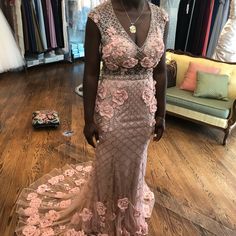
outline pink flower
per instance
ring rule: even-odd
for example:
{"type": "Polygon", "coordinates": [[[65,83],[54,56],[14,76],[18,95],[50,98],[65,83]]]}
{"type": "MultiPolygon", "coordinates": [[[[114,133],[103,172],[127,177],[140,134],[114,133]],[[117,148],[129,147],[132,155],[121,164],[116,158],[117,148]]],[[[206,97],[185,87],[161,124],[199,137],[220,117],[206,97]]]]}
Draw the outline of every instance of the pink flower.
{"type": "Polygon", "coordinates": [[[43,185],[38,186],[37,191],[36,189],[37,193],[43,194],[41,193],[43,193],[50,190],[50,188],[45,184],[41,184],[43,185]]]}
{"type": "Polygon", "coordinates": [[[81,216],[83,221],[85,222],[90,221],[92,217],[92,213],[89,209],[85,208],[84,208],[82,212],[80,213],[80,217],[81,216]]]}
{"type": "Polygon", "coordinates": [[[114,58],[123,57],[124,53],[125,55],[125,50],[124,52],[123,48],[119,48],[121,47],[118,48],[114,51],[112,55],[113,55],[114,58]]]}
{"type": "Polygon", "coordinates": [[[67,230],[67,231],[65,236],[87,236],[82,229],[82,231],[75,231],[75,229],[71,229],[67,230]]]}
{"type": "Polygon", "coordinates": [[[38,214],[38,210],[39,209],[30,207],[25,209],[24,208],[24,212],[26,216],[30,216],[36,214],[38,214]]]}
{"type": "Polygon", "coordinates": [[[59,181],[64,181],[65,178],[64,175],[57,175],[59,176],[55,176],[57,177],[59,181]]]}
{"type": "Polygon", "coordinates": [[[142,236],[143,235],[141,229],[141,227],[139,230],[135,232],[135,235],[140,236],[142,236]]]}
{"type": "Polygon", "coordinates": [[[62,201],[61,201],[59,205],[61,208],[66,208],[70,206],[71,204],[71,199],[66,200],[62,201]]]}
{"type": "Polygon", "coordinates": [[[93,167],[91,166],[86,166],[86,168],[85,166],[83,170],[88,173],[92,171],[93,167]]]}
{"type": "Polygon", "coordinates": [[[122,63],[122,66],[126,68],[132,68],[138,64],[138,60],[134,58],[130,58],[128,59],[122,63]]]}
{"type": "Polygon", "coordinates": [[[65,197],[66,194],[62,192],[56,192],[55,197],[57,198],[61,198],[65,197]]]}
{"type": "Polygon", "coordinates": [[[97,13],[93,12],[90,12],[89,17],[90,15],[91,20],[92,18],[94,22],[97,23],[99,22],[100,18],[100,17],[97,13]]]}
{"type": "Polygon", "coordinates": [[[86,183],[86,180],[84,179],[78,179],[80,180],[75,180],[75,184],[80,187],[81,186],[85,183],[86,183]]]}
{"type": "Polygon", "coordinates": [[[66,226],[65,225],[61,225],[58,227],[62,230],[66,229],[66,226]]]}
{"type": "MultiPolygon", "coordinates": [[[[50,207],[54,206],[53,205],[53,202],[49,202],[46,204],[50,207]]],[[[55,195],[55,197],[56,197],[56,196],[55,195]]]]}
{"type": "Polygon", "coordinates": [[[78,231],[78,236],[86,236],[86,235],[83,230],[82,231],[78,231]]]}
{"type": "Polygon", "coordinates": [[[148,235],[148,225],[145,221],[141,226],[141,231],[143,235],[148,235]]]}
{"type": "Polygon", "coordinates": [[[51,236],[55,235],[55,233],[53,229],[51,228],[46,228],[42,229],[42,234],[40,235],[45,236],[51,236]]]}
{"type": "Polygon", "coordinates": [[[109,36],[111,36],[117,34],[116,30],[112,27],[109,27],[106,31],[109,36]]]}
{"type": "Polygon", "coordinates": [[[155,118],[154,117],[151,121],[150,119],[150,125],[151,127],[155,126],[156,122],[155,118]]]}
{"type": "Polygon", "coordinates": [[[72,189],[72,187],[68,185],[64,187],[66,188],[65,189],[68,191],[72,189]]]}
{"type": "Polygon", "coordinates": [[[124,228],[123,228],[122,232],[122,236],[131,236],[129,232],[124,228]]]}
{"type": "Polygon", "coordinates": [[[144,57],[141,61],[140,63],[142,67],[146,68],[150,68],[154,67],[155,63],[154,59],[148,57],[144,57]]]}
{"type": "Polygon", "coordinates": [[[39,223],[40,219],[39,215],[38,214],[34,214],[30,216],[27,220],[27,224],[31,225],[35,225],[39,223]]]}
{"type": "Polygon", "coordinates": [[[71,177],[75,174],[75,170],[71,169],[67,169],[67,171],[66,169],[64,173],[66,177],[67,176],[71,177]]]}
{"type": "Polygon", "coordinates": [[[153,90],[149,89],[151,88],[147,88],[143,91],[142,96],[142,97],[146,105],[149,106],[151,103],[154,96],[153,90]]]}
{"type": "Polygon", "coordinates": [[[76,165],[76,170],[80,172],[83,170],[83,166],[82,165],[78,165],[77,167],[76,165]]]}
{"type": "Polygon", "coordinates": [[[145,192],[144,195],[144,200],[146,201],[150,201],[154,199],[154,195],[153,192],[149,191],[147,192],[145,192]]]}
{"type": "Polygon", "coordinates": [[[124,199],[119,199],[118,202],[118,207],[119,207],[121,211],[124,211],[128,208],[129,202],[128,198],[122,198],[124,199]]]}
{"type": "Polygon", "coordinates": [[[110,44],[107,44],[107,45],[103,47],[102,51],[103,55],[102,54],[103,59],[108,58],[111,56],[112,52],[112,44],[108,43],[110,44]]]}
{"type": "Polygon", "coordinates": [[[30,192],[27,196],[27,200],[31,200],[37,198],[38,196],[38,194],[33,192],[31,194],[30,192]]]}
{"type": "Polygon", "coordinates": [[[106,119],[110,119],[112,118],[114,114],[114,110],[113,108],[108,102],[104,101],[105,102],[101,102],[99,105],[99,111],[100,115],[104,117],[106,119]]]}
{"type": "Polygon", "coordinates": [[[165,21],[169,21],[169,17],[167,13],[162,9],[161,10],[162,16],[165,21]]]}
{"type": "Polygon", "coordinates": [[[41,120],[47,119],[47,118],[46,114],[41,113],[39,114],[34,118],[41,120]]]}
{"type": "Polygon", "coordinates": [[[101,216],[105,215],[106,211],[106,208],[102,202],[97,202],[96,204],[96,208],[99,216],[101,216]]]}
{"type": "Polygon", "coordinates": [[[148,205],[144,205],[143,208],[144,213],[147,215],[151,214],[150,213],[150,207],[148,205]]]}
{"type": "Polygon", "coordinates": [[[53,177],[47,181],[49,182],[47,183],[51,183],[49,184],[54,185],[61,181],[64,181],[65,177],[63,175],[60,175],[53,177]]]}
{"type": "Polygon", "coordinates": [[[157,30],[157,34],[159,34],[159,37],[151,37],[150,42],[148,45],[148,47],[150,51],[150,55],[152,58],[156,58],[156,61],[158,61],[162,55],[164,51],[164,44],[162,38],[162,34],[159,29],[158,27],[157,30]]]}
{"type": "Polygon", "coordinates": [[[48,183],[52,185],[54,185],[58,183],[59,181],[60,180],[56,177],[52,177],[52,178],[48,180],[48,183]]]}
{"type": "Polygon", "coordinates": [[[112,101],[120,106],[121,105],[123,105],[124,101],[128,99],[128,93],[123,89],[117,89],[114,93],[112,99],[112,101]]]}
{"type": "Polygon", "coordinates": [[[114,71],[118,69],[118,66],[115,64],[106,60],[105,63],[106,67],[110,70],[114,71]]]}
{"type": "Polygon", "coordinates": [[[60,215],[57,211],[53,210],[50,210],[49,212],[45,214],[45,217],[50,220],[52,221],[56,221],[59,217],[60,215]]]}
{"type": "Polygon", "coordinates": [[[53,222],[51,219],[44,218],[40,220],[40,224],[41,228],[46,228],[52,226],[53,222]]]}
{"type": "Polygon", "coordinates": [[[73,187],[70,187],[70,185],[66,183],[64,183],[64,186],[66,190],[69,190],[73,187]]]}
{"type": "Polygon", "coordinates": [[[138,218],[138,216],[139,218],[141,214],[139,210],[135,209],[134,210],[134,217],[138,218]]]}
{"type": "Polygon", "coordinates": [[[100,84],[98,87],[98,91],[97,92],[98,96],[102,99],[105,99],[106,97],[107,92],[106,88],[102,85],[100,84]]]}
{"type": "Polygon", "coordinates": [[[40,230],[38,229],[34,226],[30,226],[32,225],[28,226],[25,226],[22,231],[23,235],[28,236],[39,236],[40,234],[40,230]]]}
{"type": "Polygon", "coordinates": [[[42,200],[38,198],[35,198],[31,200],[29,204],[30,207],[35,208],[39,208],[42,202],[42,200]]]}
{"type": "Polygon", "coordinates": [[[151,113],[155,113],[157,109],[157,104],[156,99],[154,96],[149,107],[151,113]]]}
{"type": "Polygon", "coordinates": [[[72,193],[77,193],[81,190],[80,189],[79,187],[75,187],[69,190],[70,195],[72,193]]]}

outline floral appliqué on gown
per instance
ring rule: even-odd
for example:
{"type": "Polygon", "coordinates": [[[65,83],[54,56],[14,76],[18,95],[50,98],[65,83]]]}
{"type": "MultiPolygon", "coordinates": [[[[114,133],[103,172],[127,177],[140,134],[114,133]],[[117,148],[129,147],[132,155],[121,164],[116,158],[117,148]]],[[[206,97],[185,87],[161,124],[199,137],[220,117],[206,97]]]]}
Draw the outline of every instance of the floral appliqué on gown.
{"type": "Polygon", "coordinates": [[[32,236],[49,236],[53,235],[78,236],[92,235],[101,236],[137,236],[148,235],[148,226],[145,219],[150,217],[154,203],[154,195],[145,183],[145,176],[148,144],[155,125],[154,115],[158,106],[155,96],[155,82],[153,78],[153,69],[159,62],[164,52],[163,36],[165,25],[168,19],[166,13],[156,6],[150,3],[151,17],[149,32],[142,47],[138,47],[123,28],[115,14],[110,0],[91,10],[89,16],[99,28],[101,35],[101,51],[103,66],[98,87],[94,119],[99,129],[99,137],[100,141],[96,149],[96,157],[93,163],[89,162],[77,165],[68,165],[60,169],[55,169],[35,182],[30,186],[22,191],[17,204],[17,211],[19,215],[18,225],[16,231],[17,235],[32,236]]]}

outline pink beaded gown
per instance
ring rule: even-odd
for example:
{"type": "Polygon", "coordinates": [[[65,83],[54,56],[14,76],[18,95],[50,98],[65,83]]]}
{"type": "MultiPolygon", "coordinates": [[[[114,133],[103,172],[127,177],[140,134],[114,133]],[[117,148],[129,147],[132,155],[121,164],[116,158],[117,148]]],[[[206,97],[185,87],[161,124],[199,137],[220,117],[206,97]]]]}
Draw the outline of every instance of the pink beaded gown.
{"type": "Polygon", "coordinates": [[[154,195],[145,183],[145,175],[148,144],[154,129],[155,121],[154,117],[157,107],[157,102],[155,96],[155,82],[153,78],[153,68],[159,63],[164,51],[163,37],[165,25],[168,19],[166,13],[158,7],[150,3],[151,19],[148,35],[142,47],[138,47],[123,28],[115,14],[110,0],[94,8],[89,14],[89,18],[93,20],[101,32],[101,50],[103,66],[97,93],[95,113],[95,121],[98,125],[100,141],[96,149],[96,156],[95,161],[76,165],[68,165],[61,169],[55,169],[22,191],[17,203],[17,210],[19,219],[16,231],[17,235],[34,236],[40,235],[45,236],[53,235],[74,236],[137,236],[148,235],[148,226],[145,219],[150,217],[154,203],[154,195]]]}

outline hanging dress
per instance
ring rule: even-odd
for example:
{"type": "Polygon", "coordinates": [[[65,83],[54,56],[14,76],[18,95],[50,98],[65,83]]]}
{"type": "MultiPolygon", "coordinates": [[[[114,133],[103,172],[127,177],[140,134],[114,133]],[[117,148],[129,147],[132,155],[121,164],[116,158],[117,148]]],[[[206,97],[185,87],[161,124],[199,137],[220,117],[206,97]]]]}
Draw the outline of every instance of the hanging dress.
{"type": "Polygon", "coordinates": [[[154,129],[155,121],[154,117],[157,107],[157,102],[155,96],[155,82],[153,78],[153,70],[159,62],[164,52],[163,34],[167,18],[166,13],[158,7],[150,3],[151,17],[149,32],[141,48],[134,43],[117,18],[110,0],[94,8],[89,15],[101,32],[101,44],[103,67],[96,98],[95,121],[99,130],[99,143],[96,148],[96,157],[94,162],[75,165],[68,165],[60,169],[55,169],[35,182],[21,193],[17,202],[17,211],[19,215],[18,225],[16,231],[17,235],[48,235],[79,236],[91,235],[102,236],[140,236],[148,234],[148,226],[145,219],[150,217],[154,203],[154,195],[145,183],[145,176],[148,144],[154,129]]]}
{"type": "Polygon", "coordinates": [[[236,0],[232,0],[231,2],[230,9],[230,13],[229,18],[226,24],[223,29],[218,41],[213,57],[213,58],[221,61],[230,62],[236,62],[236,0]]]}
{"type": "Polygon", "coordinates": [[[0,73],[12,70],[23,67],[24,65],[24,60],[21,54],[18,46],[13,35],[10,27],[1,9],[0,10],[0,73]]]}
{"type": "Polygon", "coordinates": [[[169,25],[167,41],[166,46],[167,49],[174,49],[175,45],[175,40],[177,23],[178,13],[179,6],[180,0],[161,0],[160,3],[160,7],[161,7],[166,10],[169,16],[169,25]]]}

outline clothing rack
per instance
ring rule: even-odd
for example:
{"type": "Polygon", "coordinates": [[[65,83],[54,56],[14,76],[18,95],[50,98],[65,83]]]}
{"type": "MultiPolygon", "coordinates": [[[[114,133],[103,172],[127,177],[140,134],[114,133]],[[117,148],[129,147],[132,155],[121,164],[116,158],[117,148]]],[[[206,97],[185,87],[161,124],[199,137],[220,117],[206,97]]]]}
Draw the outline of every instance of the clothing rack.
{"type": "Polygon", "coordinates": [[[65,0],[21,0],[21,23],[23,31],[24,45],[24,53],[26,61],[26,66],[29,67],[41,64],[45,64],[64,60],[68,57],[69,53],[68,35],[66,11],[66,7],[65,0]]]}
{"type": "Polygon", "coordinates": [[[65,60],[72,61],[75,59],[84,57],[84,50],[85,28],[88,14],[90,10],[106,0],[11,0],[4,2],[4,5],[11,14],[9,15],[8,20],[12,28],[21,52],[26,62],[26,67],[36,66],[41,64],[45,64],[65,60]]]}

